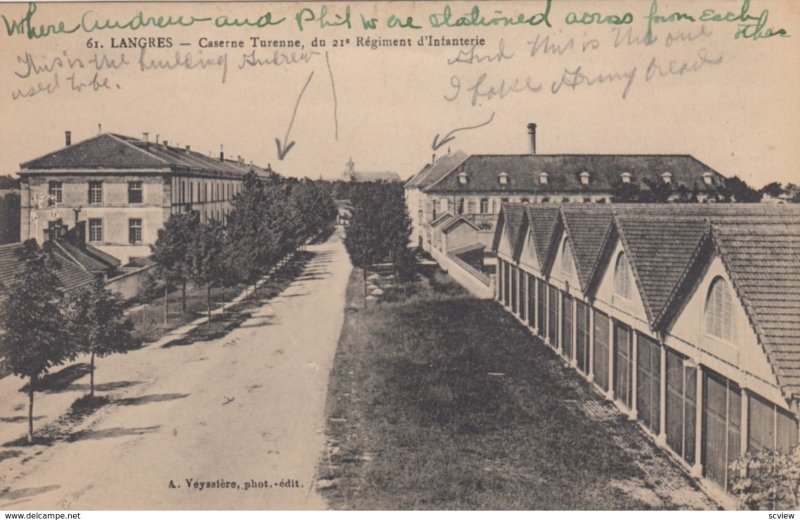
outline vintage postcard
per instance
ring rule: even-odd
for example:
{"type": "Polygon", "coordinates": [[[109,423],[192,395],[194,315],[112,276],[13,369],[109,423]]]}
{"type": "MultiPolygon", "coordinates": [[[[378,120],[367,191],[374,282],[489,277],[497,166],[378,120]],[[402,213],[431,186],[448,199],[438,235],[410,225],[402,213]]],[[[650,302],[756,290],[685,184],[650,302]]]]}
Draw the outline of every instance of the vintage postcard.
{"type": "Polygon", "coordinates": [[[800,177],[799,168],[800,7],[792,0],[537,0],[527,1],[156,2],[0,3],[0,508],[7,511],[184,510],[790,510],[800,508],[800,177]]]}

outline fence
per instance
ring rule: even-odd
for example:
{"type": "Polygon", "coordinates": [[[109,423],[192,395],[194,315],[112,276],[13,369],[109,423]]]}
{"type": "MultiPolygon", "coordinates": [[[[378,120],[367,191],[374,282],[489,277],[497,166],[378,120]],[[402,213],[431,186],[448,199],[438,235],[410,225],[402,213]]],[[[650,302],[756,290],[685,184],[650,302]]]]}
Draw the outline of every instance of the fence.
{"type": "Polygon", "coordinates": [[[155,265],[149,265],[133,271],[129,271],[107,281],[106,288],[112,292],[118,293],[122,296],[124,300],[128,301],[138,296],[140,290],[143,282],[149,271],[155,265]]]}

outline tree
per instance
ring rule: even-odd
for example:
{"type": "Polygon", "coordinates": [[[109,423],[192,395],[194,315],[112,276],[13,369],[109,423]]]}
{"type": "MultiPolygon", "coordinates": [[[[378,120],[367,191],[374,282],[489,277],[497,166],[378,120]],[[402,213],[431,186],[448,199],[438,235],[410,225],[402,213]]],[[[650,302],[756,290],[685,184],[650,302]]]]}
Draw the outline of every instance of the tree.
{"type": "Polygon", "coordinates": [[[171,215],[163,228],[158,231],[157,241],[152,247],[152,258],[161,268],[165,274],[165,285],[169,286],[170,279],[182,283],[182,312],[186,313],[186,285],[189,269],[187,254],[196,229],[199,224],[199,214],[196,210],[185,213],[171,215]]]}
{"type": "Polygon", "coordinates": [[[380,212],[380,200],[367,196],[358,196],[354,202],[353,217],[351,223],[347,225],[344,243],[352,264],[357,267],[362,269],[364,289],[364,305],[366,308],[367,286],[367,278],[368,270],[382,254],[385,244],[382,226],[378,219],[380,212]]]}
{"type": "Polygon", "coordinates": [[[777,198],[784,194],[784,190],[780,182],[771,182],[762,187],[760,191],[763,194],[765,194],[773,198],[777,198]]]}
{"type": "Polygon", "coordinates": [[[68,295],[66,301],[67,332],[72,346],[72,354],[85,353],[90,354],[90,397],[94,397],[95,389],[95,357],[101,358],[114,353],[127,353],[134,345],[131,335],[133,324],[124,317],[124,304],[121,298],[107,290],[102,279],[98,278],[91,286],[73,292],[68,295]]]}
{"type": "Polygon", "coordinates": [[[645,184],[648,186],[648,190],[640,194],[640,202],[648,202],[663,203],[668,202],[673,192],[673,188],[671,183],[667,183],[660,180],[656,180],[644,179],[645,184]]]}
{"type": "Polygon", "coordinates": [[[69,340],[63,329],[63,318],[60,308],[63,294],[60,288],[60,282],[54,271],[58,266],[47,243],[44,249],[39,247],[33,239],[24,243],[20,256],[25,268],[8,288],[5,299],[0,306],[0,326],[5,332],[0,338],[0,353],[5,359],[6,365],[12,373],[20,377],[29,379],[28,388],[29,399],[28,416],[28,442],[33,443],[33,417],[34,395],[39,379],[53,367],[62,363],[69,355],[69,340]]]}
{"type": "Polygon", "coordinates": [[[202,223],[197,227],[189,247],[188,255],[189,277],[197,286],[205,286],[207,290],[207,304],[208,326],[211,326],[211,303],[212,287],[222,285],[225,276],[224,247],[225,239],[222,224],[216,221],[211,221],[206,223],[202,223]]]}
{"type": "Polygon", "coordinates": [[[751,510],[786,509],[795,510],[800,508],[800,445],[787,454],[776,450],[749,451],[742,457],[730,464],[732,478],[731,491],[742,503],[745,507],[751,510]]]}
{"type": "Polygon", "coordinates": [[[638,185],[630,182],[623,182],[620,180],[616,180],[612,182],[612,191],[611,202],[639,202],[640,190],[638,185]]]}
{"type": "Polygon", "coordinates": [[[762,197],[762,193],[752,188],[743,180],[737,176],[726,178],[724,186],[720,186],[717,191],[721,199],[726,202],[750,203],[759,202],[762,197]]]}

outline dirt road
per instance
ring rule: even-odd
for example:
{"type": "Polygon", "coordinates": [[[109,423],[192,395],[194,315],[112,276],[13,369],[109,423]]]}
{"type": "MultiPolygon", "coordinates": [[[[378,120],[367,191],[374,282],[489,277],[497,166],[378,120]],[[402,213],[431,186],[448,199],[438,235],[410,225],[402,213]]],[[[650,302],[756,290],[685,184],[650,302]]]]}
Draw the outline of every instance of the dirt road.
{"type": "Polygon", "coordinates": [[[2,462],[3,486],[8,489],[0,499],[0,509],[317,509],[326,507],[314,489],[314,471],[323,443],[323,413],[328,377],[343,319],[344,294],[351,267],[340,239],[335,235],[324,244],[308,247],[315,254],[302,273],[282,294],[260,307],[246,323],[219,339],[163,349],[148,349],[100,360],[98,380],[115,389],[99,393],[113,399],[67,438],[49,447],[26,449],[22,457],[2,462]]]}

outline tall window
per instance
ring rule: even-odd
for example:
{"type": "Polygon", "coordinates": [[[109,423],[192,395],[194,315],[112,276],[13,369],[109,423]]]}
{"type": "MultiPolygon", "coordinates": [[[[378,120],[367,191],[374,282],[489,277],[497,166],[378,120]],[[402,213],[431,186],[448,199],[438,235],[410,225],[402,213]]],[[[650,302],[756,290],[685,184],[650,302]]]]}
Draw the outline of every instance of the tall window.
{"type": "Polygon", "coordinates": [[[437,200],[433,200],[432,203],[432,219],[436,219],[438,214],[439,214],[439,201],[437,200]]]}
{"type": "Polygon", "coordinates": [[[731,292],[725,280],[718,276],[712,283],[706,301],[704,314],[705,322],[705,329],[706,333],[725,340],[732,341],[736,340],[733,312],[733,301],[731,292]]]}
{"type": "Polygon", "coordinates": [[[489,199],[487,198],[482,198],[480,201],[480,212],[481,214],[485,214],[489,212],[489,199]]]}
{"type": "Polygon", "coordinates": [[[129,219],[129,243],[133,244],[137,244],[142,242],[142,219],[136,218],[134,219],[129,219]]]}
{"type": "Polygon", "coordinates": [[[128,203],[141,203],[143,200],[143,185],[142,181],[133,181],[128,183],[128,203]]]}
{"type": "Polygon", "coordinates": [[[467,206],[467,213],[470,214],[474,214],[475,212],[475,201],[472,199],[468,199],[467,206]]]}
{"type": "Polygon", "coordinates": [[[618,295],[628,299],[630,298],[631,289],[629,264],[625,253],[620,253],[617,259],[614,275],[614,292],[618,295]]]}
{"type": "Polygon", "coordinates": [[[457,214],[459,214],[459,215],[464,213],[464,202],[465,202],[463,198],[459,198],[457,204],[457,214]]]}
{"type": "Polygon", "coordinates": [[[91,204],[102,204],[102,182],[98,181],[89,181],[88,202],[91,204]]]}
{"type": "Polygon", "coordinates": [[[574,263],[572,253],[567,241],[565,239],[562,246],[561,266],[562,272],[565,276],[572,276],[573,272],[573,265],[574,263]]]}
{"type": "Polygon", "coordinates": [[[49,184],[48,191],[52,201],[56,203],[62,203],[62,182],[56,181],[50,181],[49,184]]]}
{"type": "Polygon", "coordinates": [[[101,219],[89,219],[88,224],[89,242],[103,242],[103,224],[101,219]]]}

